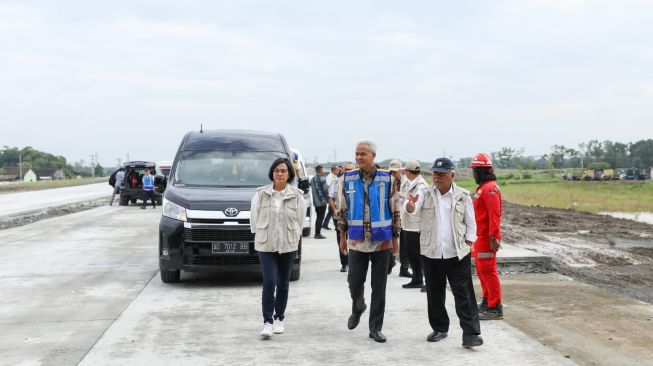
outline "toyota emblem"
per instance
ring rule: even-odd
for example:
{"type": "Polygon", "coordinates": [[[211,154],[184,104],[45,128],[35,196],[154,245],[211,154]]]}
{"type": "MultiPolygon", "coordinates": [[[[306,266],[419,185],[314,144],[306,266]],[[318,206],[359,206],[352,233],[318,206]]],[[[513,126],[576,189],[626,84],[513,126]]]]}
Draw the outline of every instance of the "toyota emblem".
{"type": "Polygon", "coordinates": [[[233,217],[237,216],[239,211],[235,208],[231,207],[224,210],[225,215],[229,217],[233,217]]]}

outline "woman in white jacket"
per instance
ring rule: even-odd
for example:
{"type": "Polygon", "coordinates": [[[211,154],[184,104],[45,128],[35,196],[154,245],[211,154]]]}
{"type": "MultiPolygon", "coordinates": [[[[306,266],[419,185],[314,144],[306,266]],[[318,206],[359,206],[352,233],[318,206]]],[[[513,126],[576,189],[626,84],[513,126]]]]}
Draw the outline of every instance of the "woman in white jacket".
{"type": "Polygon", "coordinates": [[[288,297],[289,283],[293,262],[297,252],[302,231],[302,225],[305,214],[305,204],[302,192],[291,185],[295,175],[292,163],[287,159],[280,158],[274,161],[270,168],[268,176],[273,183],[259,188],[252,199],[250,220],[251,230],[255,235],[255,246],[262,268],[263,275],[262,308],[264,327],[259,336],[268,338],[275,334],[284,333],[283,319],[288,297]]]}

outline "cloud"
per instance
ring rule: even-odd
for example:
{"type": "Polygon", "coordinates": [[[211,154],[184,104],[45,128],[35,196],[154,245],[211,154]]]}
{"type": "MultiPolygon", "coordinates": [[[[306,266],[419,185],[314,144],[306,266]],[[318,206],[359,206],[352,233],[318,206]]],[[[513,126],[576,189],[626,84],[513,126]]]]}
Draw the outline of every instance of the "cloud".
{"type": "Polygon", "coordinates": [[[454,3],[415,2],[410,7],[390,2],[267,3],[263,2],[193,1],[187,4],[131,2],[105,4],[76,1],[63,4],[28,2],[0,5],[0,61],[2,144],[39,146],[74,160],[95,148],[102,158],[130,154],[151,160],[170,159],[183,133],[203,122],[211,128],[248,128],[280,131],[307,156],[325,158],[335,150],[344,158],[358,138],[369,135],[379,143],[381,157],[429,159],[444,152],[458,157],[506,146],[524,146],[529,154],[545,153],[555,143],[572,145],[600,135],[629,141],[638,139],[651,114],[653,45],[650,40],[653,4],[643,1],[533,1],[454,3]],[[136,136],[152,135],[157,143],[120,145],[126,128],[136,136]],[[61,138],[40,138],[14,126],[31,125],[54,136],[66,129],[61,138]]]}

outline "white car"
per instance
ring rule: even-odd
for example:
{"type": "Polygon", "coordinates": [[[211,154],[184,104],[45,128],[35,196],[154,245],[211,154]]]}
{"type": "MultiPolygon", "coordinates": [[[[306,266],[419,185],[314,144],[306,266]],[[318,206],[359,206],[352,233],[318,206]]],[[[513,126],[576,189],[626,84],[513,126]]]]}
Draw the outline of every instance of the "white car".
{"type": "Polygon", "coordinates": [[[166,177],[168,177],[172,166],[172,161],[159,161],[157,165],[160,167],[163,173],[166,177]]]}
{"type": "MultiPolygon", "coordinates": [[[[293,163],[296,169],[296,177],[293,183],[294,186],[299,186],[300,180],[308,180],[309,179],[302,155],[300,151],[294,148],[290,148],[291,154],[293,159],[293,163]]],[[[310,188],[304,190],[304,198],[306,203],[307,209],[305,219],[303,225],[302,235],[306,237],[310,236],[311,232],[312,224],[312,199],[310,195],[310,188]]]]}

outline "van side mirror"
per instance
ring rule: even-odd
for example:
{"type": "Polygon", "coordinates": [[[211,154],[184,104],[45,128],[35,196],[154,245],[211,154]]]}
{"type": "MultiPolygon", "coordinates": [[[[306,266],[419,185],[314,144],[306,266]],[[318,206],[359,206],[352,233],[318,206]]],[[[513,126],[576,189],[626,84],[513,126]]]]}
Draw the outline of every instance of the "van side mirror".
{"type": "Polygon", "coordinates": [[[155,183],[155,185],[159,185],[163,187],[165,189],[167,186],[167,177],[164,175],[155,175],[154,181],[155,183]]]}
{"type": "Polygon", "coordinates": [[[309,192],[310,188],[310,183],[308,178],[306,177],[300,177],[298,183],[298,188],[304,192],[305,194],[309,192]]]}

